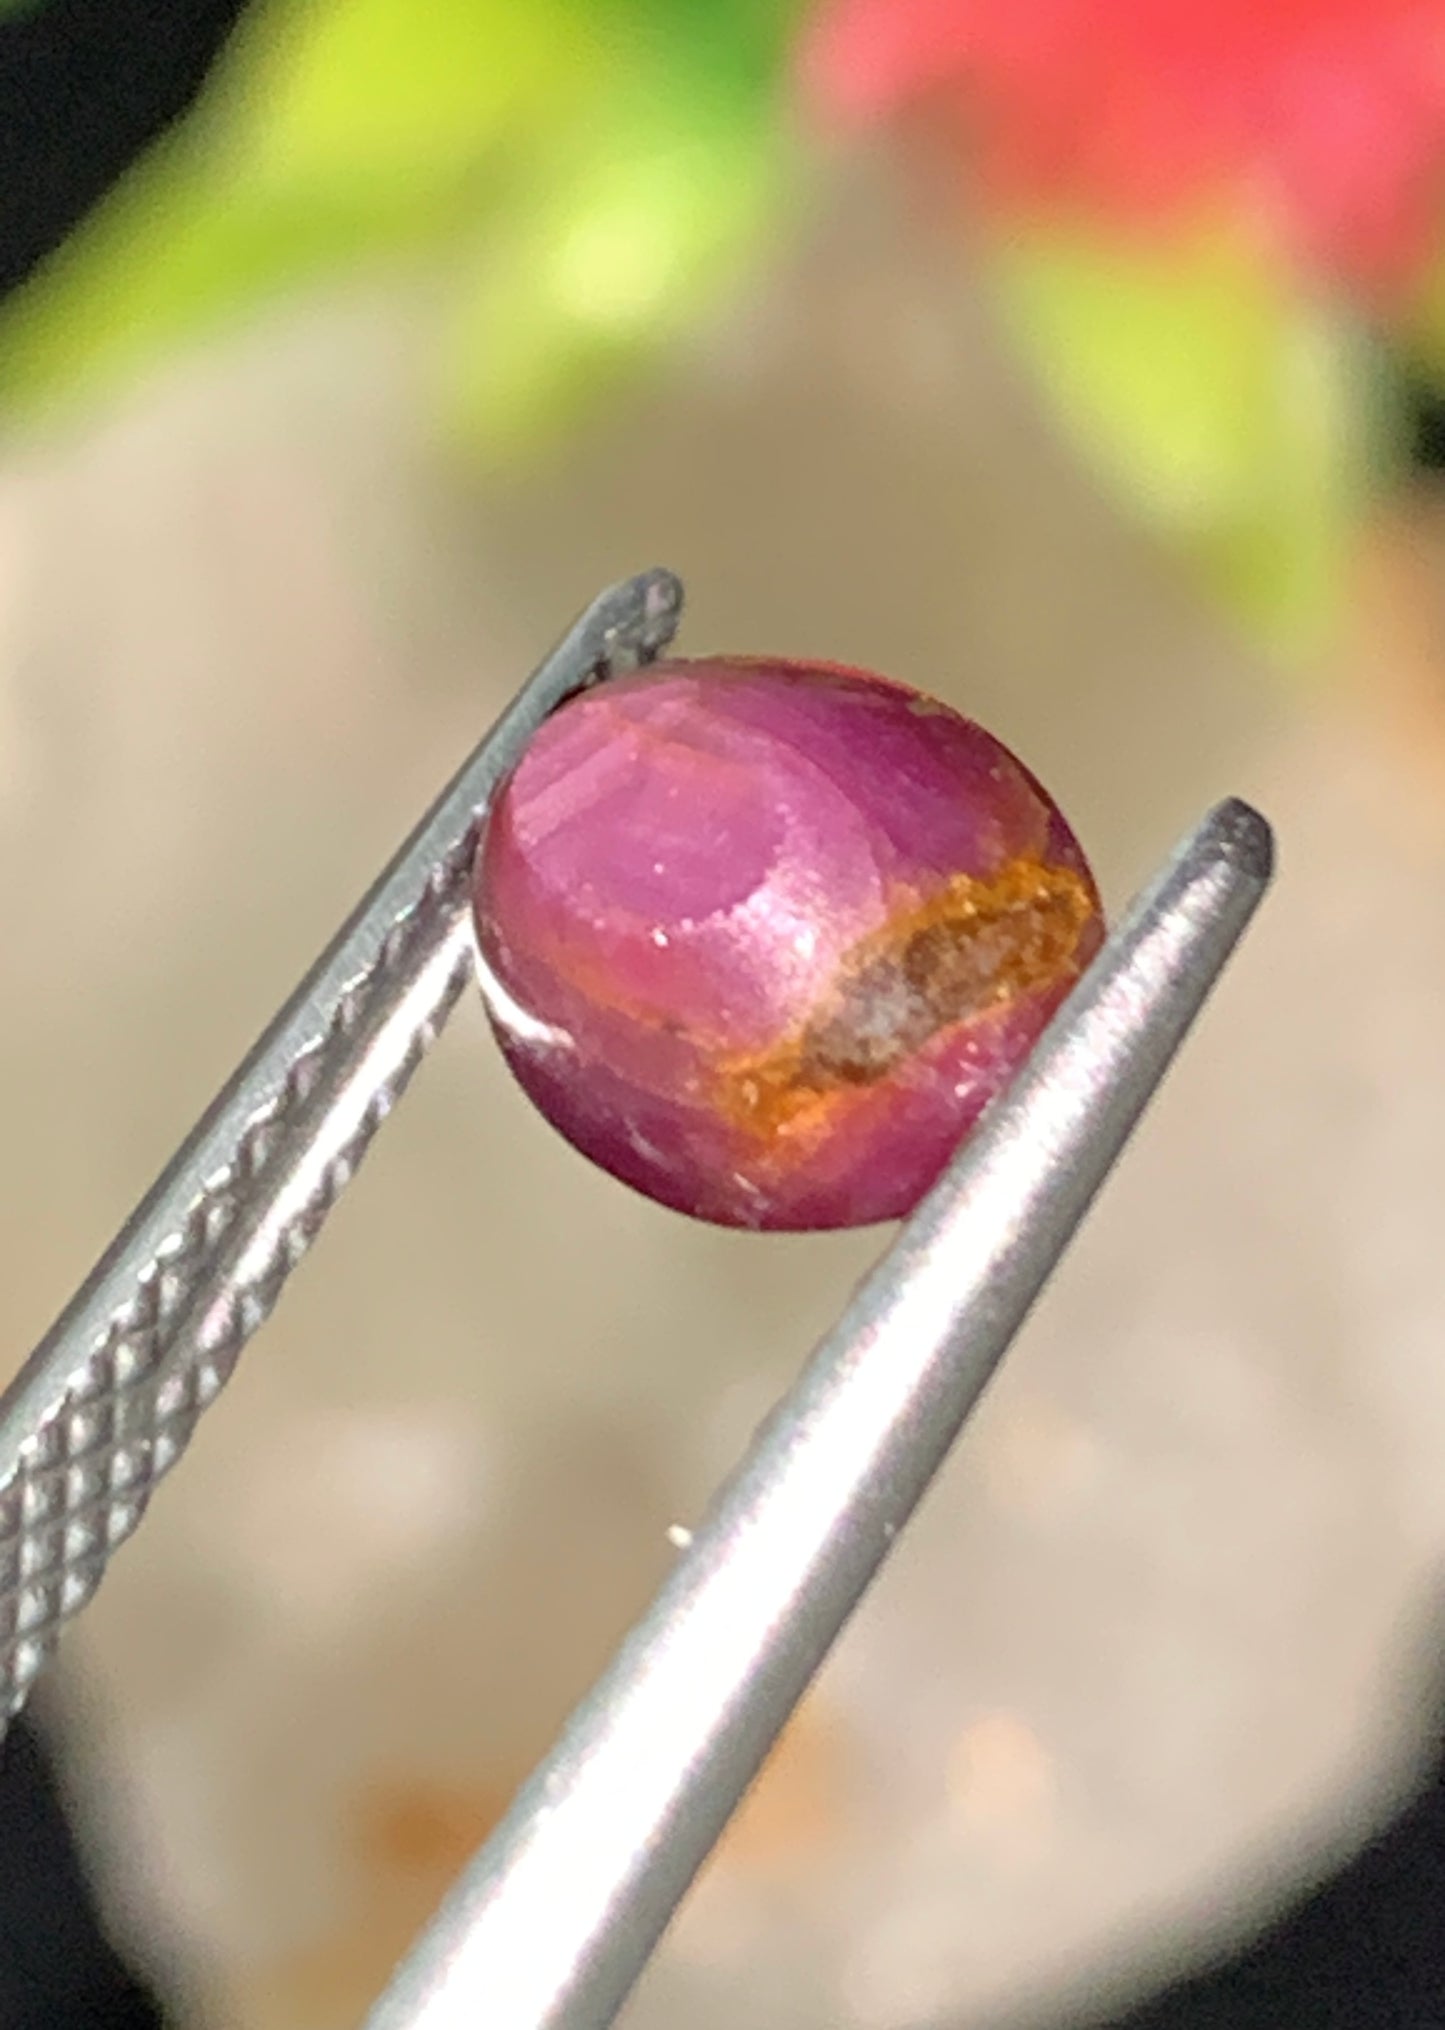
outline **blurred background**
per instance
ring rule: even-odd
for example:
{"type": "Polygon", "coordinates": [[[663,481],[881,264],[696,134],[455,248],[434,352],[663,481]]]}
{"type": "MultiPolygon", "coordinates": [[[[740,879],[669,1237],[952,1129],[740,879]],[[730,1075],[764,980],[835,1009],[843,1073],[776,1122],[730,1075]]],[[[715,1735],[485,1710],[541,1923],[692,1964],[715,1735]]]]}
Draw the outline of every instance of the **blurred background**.
{"type": "MultiPolygon", "coordinates": [[[[1439,1567],[1445,1548],[1445,1053],[1445,518],[1435,476],[1445,431],[1445,0],[230,0],[0,0],[0,1090],[0,1323],[16,1366],[199,1110],[441,781],[577,610],[607,581],[658,561],[687,579],[684,650],[772,650],[869,664],[948,699],[1013,745],[1060,798],[1117,908],[1211,798],[1247,793],[1279,827],[1280,886],[1099,1212],[629,2006],[627,2030],[1010,2030],[1442,2024],[1439,1567]]],[[[671,1549],[880,1243],[878,1234],[768,1240],[695,1228],[595,1174],[527,1110],[466,1007],[180,1471],[83,1620],[0,1773],[0,2010],[6,2030],[347,2030],[666,1568],[671,1549]],[[61,1803],[119,1962],[104,1956],[65,1856],[61,1803]]]]}

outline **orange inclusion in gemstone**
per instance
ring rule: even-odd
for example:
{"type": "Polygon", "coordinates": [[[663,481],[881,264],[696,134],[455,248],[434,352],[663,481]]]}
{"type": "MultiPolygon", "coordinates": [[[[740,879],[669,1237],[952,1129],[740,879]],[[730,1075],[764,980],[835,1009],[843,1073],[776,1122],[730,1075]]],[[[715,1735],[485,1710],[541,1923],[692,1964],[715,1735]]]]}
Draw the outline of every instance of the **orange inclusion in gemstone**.
{"type": "Polygon", "coordinates": [[[730,1060],[719,1069],[718,1110],[737,1126],[766,1141],[784,1138],[850,1094],[875,1085],[943,1030],[998,1008],[1017,997],[1055,988],[1076,970],[1081,936],[1096,919],[1096,903],[1087,882],[1075,870],[1022,857],[1011,860],[990,880],[957,875],[938,894],[896,911],[880,931],[846,954],[832,990],[799,1029],[768,1051],[730,1060]]]}

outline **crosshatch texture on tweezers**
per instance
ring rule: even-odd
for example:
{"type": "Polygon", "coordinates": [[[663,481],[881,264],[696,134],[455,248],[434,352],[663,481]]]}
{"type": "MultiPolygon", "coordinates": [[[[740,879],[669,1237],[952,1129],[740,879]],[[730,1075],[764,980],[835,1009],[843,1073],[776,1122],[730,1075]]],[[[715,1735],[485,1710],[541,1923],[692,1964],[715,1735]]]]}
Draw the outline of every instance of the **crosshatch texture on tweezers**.
{"type": "Polygon", "coordinates": [[[154,1487],[185,1449],[199,1417],[226,1383],[247,1340],[264,1320],[459,996],[472,965],[467,876],[487,801],[547,712],[589,681],[651,661],[673,637],[682,591],[672,574],[655,570],[603,593],[535,674],[463,767],[196,1128],[0,1401],[0,1716],[14,1715],[55,1646],[63,1623],[92,1597],[113,1552],[139,1525],[154,1487]]]}

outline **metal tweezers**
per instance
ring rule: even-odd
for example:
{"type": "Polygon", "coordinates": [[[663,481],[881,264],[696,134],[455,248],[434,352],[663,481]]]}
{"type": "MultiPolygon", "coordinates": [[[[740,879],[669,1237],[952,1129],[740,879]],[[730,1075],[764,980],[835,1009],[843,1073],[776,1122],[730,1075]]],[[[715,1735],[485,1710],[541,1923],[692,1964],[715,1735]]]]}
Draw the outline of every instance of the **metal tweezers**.
{"type": "MultiPolygon", "coordinates": [[[[1205,816],[1105,946],[1026,1064],[861,1286],[683,1548],[663,1588],[374,2007],[369,2030],[594,2030],[613,2021],[682,1896],[950,1447],[1131,1132],[1263,894],[1272,870],[1271,830],[1247,804],[1228,800],[1205,816]]],[[[673,638],[683,597],[676,577],[653,570],[603,593],[521,690],[234,1075],[0,1401],[0,1707],[11,1716],[195,1431],[475,971],[468,874],[489,801],[544,718],[572,693],[653,659],[673,638]]]]}

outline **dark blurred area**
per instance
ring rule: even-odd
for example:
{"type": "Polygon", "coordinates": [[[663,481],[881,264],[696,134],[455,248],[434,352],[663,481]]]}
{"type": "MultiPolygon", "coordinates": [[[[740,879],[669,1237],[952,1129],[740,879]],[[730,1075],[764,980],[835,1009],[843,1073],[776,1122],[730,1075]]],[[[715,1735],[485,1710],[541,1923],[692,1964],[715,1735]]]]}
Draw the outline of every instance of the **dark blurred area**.
{"type": "Polygon", "coordinates": [[[47,1744],[32,1723],[23,1719],[11,1726],[0,1752],[0,2023],[8,2030],[160,2030],[165,2019],[158,2004],[109,1943],[77,1850],[62,1791],[47,1744]]]}
{"type": "Polygon", "coordinates": [[[1391,1826],[1318,1890],[1281,1916],[1248,1948],[1128,2011],[1096,2024],[1093,2030],[1437,2030],[1445,2019],[1445,1771],[1438,1764],[1418,1798],[1391,1826]]]}
{"type": "Polygon", "coordinates": [[[0,295],[19,286],[96,204],[139,154],[189,109],[242,10],[242,0],[39,0],[0,20],[0,295]]]}
{"type": "Polygon", "coordinates": [[[1427,475],[1445,472],[1445,400],[1433,389],[1416,382],[1408,389],[1412,420],[1411,452],[1416,468],[1427,475]]]}

